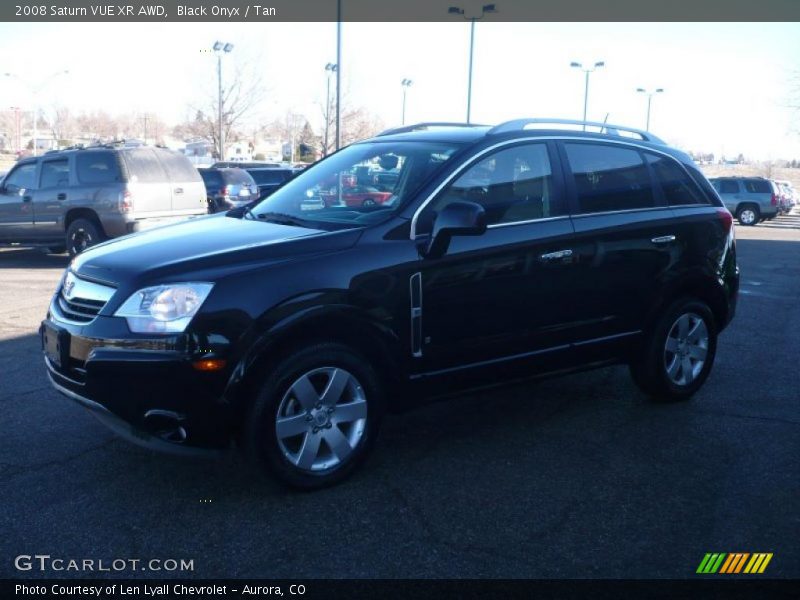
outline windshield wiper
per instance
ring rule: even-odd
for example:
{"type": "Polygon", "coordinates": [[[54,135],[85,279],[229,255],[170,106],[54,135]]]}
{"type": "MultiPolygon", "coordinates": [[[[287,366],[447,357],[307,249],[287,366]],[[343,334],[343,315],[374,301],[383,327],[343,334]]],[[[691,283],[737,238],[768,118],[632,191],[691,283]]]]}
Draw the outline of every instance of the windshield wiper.
{"type": "MultiPolygon", "coordinates": [[[[278,224],[305,227],[310,227],[307,220],[302,219],[289,214],[276,212],[267,212],[254,215],[259,219],[278,224]]],[[[251,215],[256,214],[251,212],[251,215]]]]}

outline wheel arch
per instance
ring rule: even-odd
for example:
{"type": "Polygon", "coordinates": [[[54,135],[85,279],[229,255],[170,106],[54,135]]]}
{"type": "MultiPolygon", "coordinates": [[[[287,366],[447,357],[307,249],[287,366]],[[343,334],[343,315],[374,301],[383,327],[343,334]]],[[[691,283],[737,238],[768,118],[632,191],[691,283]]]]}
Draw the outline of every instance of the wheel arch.
{"type": "Polygon", "coordinates": [[[661,314],[674,302],[682,297],[693,298],[705,302],[709,307],[714,317],[717,331],[722,331],[729,321],[730,307],[723,289],[707,275],[699,273],[690,273],[684,277],[671,283],[664,288],[659,295],[660,300],[647,315],[644,330],[649,331],[656,322],[661,314]]]}
{"type": "Polygon", "coordinates": [[[106,233],[99,217],[95,211],[89,208],[83,207],[75,207],[68,210],[64,217],[64,231],[66,232],[70,225],[75,221],[82,218],[89,220],[99,228],[101,234],[106,235],[106,233]]]}

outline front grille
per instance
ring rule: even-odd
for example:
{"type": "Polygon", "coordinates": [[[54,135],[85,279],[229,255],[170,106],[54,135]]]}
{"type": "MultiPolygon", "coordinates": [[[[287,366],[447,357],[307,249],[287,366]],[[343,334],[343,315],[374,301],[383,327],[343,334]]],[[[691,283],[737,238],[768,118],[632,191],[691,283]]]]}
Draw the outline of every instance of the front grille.
{"type": "Polygon", "coordinates": [[[78,323],[87,323],[92,321],[100,312],[115,292],[115,288],[81,279],[72,272],[68,272],[54,304],[60,317],[66,320],[78,323]]]}
{"type": "Polygon", "coordinates": [[[61,292],[58,297],[58,304],[65,317],[71,320],[79,322],[89,322],[96,316],[105,305],[106,301],[102,301],[80,298],[74,298],[67,300],[61,292]]]}

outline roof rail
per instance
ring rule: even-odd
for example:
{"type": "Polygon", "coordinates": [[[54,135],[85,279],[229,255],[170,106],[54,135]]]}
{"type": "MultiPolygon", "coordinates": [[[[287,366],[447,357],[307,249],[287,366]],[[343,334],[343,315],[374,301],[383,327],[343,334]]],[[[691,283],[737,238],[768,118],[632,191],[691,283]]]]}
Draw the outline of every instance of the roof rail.
{"type": "Polygon", "coordinates": [[[564,119],[536,118],[527,118],[508,121],[500,124],[490,129],[487,135],[490,135],[522,130],[528,125],[533,124],[546,124],[569,125],[589,126],[601,128],[599,133],[605,132],[609,135],[624,137],[620,132],[632,133],[640,137],[641,140],[658,144],[666,145],[664,141],[649,132],[629,127],[608,124],[603,122],[564,119]]]}
{"type": "Polygon", "coordinates": [[[466,128],[473,127],[483,127],[487,125],[453,122],[423,122],[417,124],[399,127],[386,130],[378,134],[376,137],[410,132],[422,129],[427,129],[433,127],[462,127],[466,128]]]}

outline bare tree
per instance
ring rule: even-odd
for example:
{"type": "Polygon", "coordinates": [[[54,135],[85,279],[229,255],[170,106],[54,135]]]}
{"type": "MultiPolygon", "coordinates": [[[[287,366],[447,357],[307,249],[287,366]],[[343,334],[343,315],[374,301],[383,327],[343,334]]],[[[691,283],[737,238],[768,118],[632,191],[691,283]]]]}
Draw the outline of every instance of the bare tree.
{"type": "Polygon", "coordinates": [[[235,141],[240,138],[239,128],[244,126],[249,118],[253,117],[258,107],[265,97],[265,91],[261,77],[256,68],[258,62],[250,60],[244,60],[233,62],[238,55],[233,53],[228,59],[224,73],[221,112],[216,82],[208,92],[206,101],[200,105],[191,107],[200,121],[196,118],[194,122],[195,126],[202,123],[202,136],[211,140],[218,151],[220,147],[219,132],[219,117],[220,111],[222,116],[222,130],[224,142],[235,141]],[[229,76],[224,75],[231,72],[229,76]]]}
{"type": "MultiPolygon", "coordinates": [[[[346,94],[342,99],[341,126],[342,126],[341,139],[342,146],[373,136],[385,128],[383,121],[364,107],[357,107],[349,106],[348,97],[346,94]]],[[[321,145],[323,156],[335,151],[336,105],[334,96],[330,100],[330,105],[326,107],[324,102],[320,105],[323,119],[323,131],[327,128],[329,135],[323,137],[321,145]]]]}

